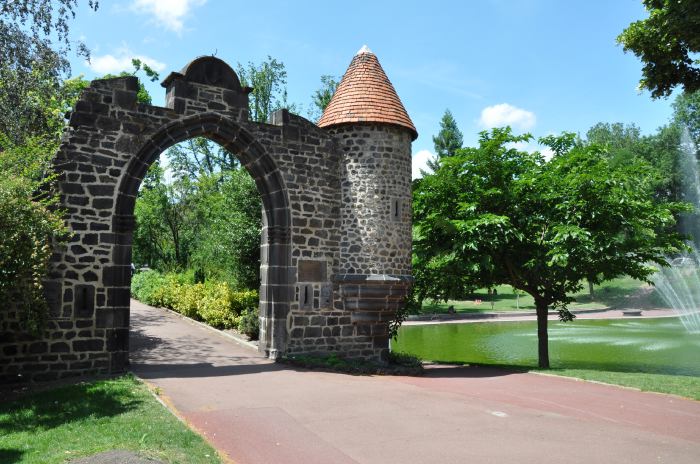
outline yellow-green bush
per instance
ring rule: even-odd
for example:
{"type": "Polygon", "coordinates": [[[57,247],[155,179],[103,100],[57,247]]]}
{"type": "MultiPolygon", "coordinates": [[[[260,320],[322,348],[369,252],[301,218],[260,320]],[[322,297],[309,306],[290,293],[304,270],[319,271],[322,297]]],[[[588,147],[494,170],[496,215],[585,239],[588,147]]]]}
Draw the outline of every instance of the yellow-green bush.
{"type": "Polygon", "coordinates": [[[231,308],[233,312],[237,314],[242,314],[244,311],[259,307],[258,306],[259,300],[259,296],[257,291],[253,290],[249,290],[245,291],[240,291],[232,292],[231,299],[231,308]]]}
{"type": "Polygon", "coordinates": [[[237,327],[240,317],[240,313],[236,313],[233,309],[234,305],[234,294],[226,283],[220,282],[206,285],[207,289],[206,295],[199,301],[198,310],[199,317],[208,324],[218,328],[224,328],[228,329],[237,327]]]}
{"type": "Polygon", "coordinates": [[[226,282],[209,281],[205,283],[192,283],[190,277],[182,274],[172,274],[162,275],[155,271],[149,271],[135,275],[132,281],[132,295],[148,304],[170,308],[188,317],[202,321],[214,327],[224,329],[237,328],[253,338],[257,338],[258,326],[253,319],[257,319],[258,291],[232,291],[226,282]]]}
{"type": "Polygon", "coordinates": [[[170,300],[167,306],[188,317],[196,319],[200,319],[199,306],[201,302],[207,295],[207,290],[204,284],[182,284],[172,281],[171,290],[167,293],[170,300]]]}

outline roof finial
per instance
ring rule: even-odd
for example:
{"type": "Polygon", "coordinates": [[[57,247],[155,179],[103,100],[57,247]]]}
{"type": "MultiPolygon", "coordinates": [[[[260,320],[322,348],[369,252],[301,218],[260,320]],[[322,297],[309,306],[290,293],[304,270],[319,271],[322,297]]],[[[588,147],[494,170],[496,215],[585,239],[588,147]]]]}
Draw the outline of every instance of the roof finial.
{"type": "Polygon", "coordinates": [[[368,53],[372,54],[373,53],[369,48],[367,45],[363,45],[361,49],[356,53],[356,55],[365,54],[363,53],[368,53]]]}

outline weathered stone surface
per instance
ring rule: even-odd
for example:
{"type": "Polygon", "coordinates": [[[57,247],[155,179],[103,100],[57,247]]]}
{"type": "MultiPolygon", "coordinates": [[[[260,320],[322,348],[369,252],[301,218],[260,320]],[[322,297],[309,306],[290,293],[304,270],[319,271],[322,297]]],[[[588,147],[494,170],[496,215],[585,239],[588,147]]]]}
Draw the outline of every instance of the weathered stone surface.
{"type": "Polygon", "coordinates": [[[165,109],[134,103],[139,81],[132,77],[96,80],[83,92],[72,114],[56,160],[62,204],[72,235],[68,246],[55,251],[45,288],[50,309],[51,329],[37,339],[20,331],[17,312],[9,308],[0,312],[0,379],[48,380],[86,374],[122,372],[128,364],[129,296],[132,234],[135,226],[134,208],[138,190],[149,166],[170,146],[193,137],[205,136],[236,154],[257,185],[263,205],[260,278],[261,349],[270,355],[338,353],[343,356],[382,359],[388,348],[387,324],[410,285],[411,210],[411,130],[400,126],[365,122],[321,129],[305,119],[282,110],[271,115],[267,125],[248,120],[248,92],[230,67],[214,57],[193,60],[181,73],[172,73],[163,83],[167,93],[165,109]]]}

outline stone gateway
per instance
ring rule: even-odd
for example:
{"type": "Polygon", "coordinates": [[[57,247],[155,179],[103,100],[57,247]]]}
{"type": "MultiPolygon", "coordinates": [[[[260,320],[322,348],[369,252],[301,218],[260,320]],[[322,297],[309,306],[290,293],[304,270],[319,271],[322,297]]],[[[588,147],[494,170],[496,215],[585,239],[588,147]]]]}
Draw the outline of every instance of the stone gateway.
{"type": "Polygon", "coordinates": [[[336,353],[344,357],[383,360],[388,352],[388,323],[403,303],[411,282],[411,142],[418,136],[415,128],[375,55],[364,46],[353,59],[318,126],[283,109],[271,115],[267,125],[248,120],[248,88],[242,87],[236,74],[225,62],[213,57],[196,58],[179,73],[173,72],[161,83],[166,90],[166,108],[137,103],[138,80],[133,76],[93,81],[76,103],[53,167],[60,176],[60,198],[72,236],[67,246],[56,249],[45,285],[50,312],[44,337],[31,337],[18,331],[17,315],[10,310],[0,311],[0,382],[52,380],[69,376],[124,372],[128,364],[131,244],[135,223],[134,210],[138,189],[150,165],[170,146],[193,137],[206,137],[233,152],[254,179],[263,203],[260,284],[260,350],[273,359],[282,355],[336,353]]]}

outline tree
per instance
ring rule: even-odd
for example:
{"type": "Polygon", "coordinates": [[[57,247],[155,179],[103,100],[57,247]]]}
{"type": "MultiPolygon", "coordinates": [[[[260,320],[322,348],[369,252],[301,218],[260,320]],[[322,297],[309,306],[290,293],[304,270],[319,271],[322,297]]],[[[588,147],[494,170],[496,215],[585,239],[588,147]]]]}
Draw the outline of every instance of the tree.
{"type": "Polygon", "coordinates": [[[57,197],[49,194],[53,177],[45,176],[48,154],[53,155],[56,146],[41,139],[26,140],[24,145],[16,146],[0,137],[0,145],[6,148],[0,154],[0,170],[3,174],[0,178],[0,270],[0,300],[6,309],[15,309],[24,328],[36,334],[42,326],[47,306],[43,296],[43,279],[47,272],[49,260],[54,246],[62,244],[68,232],[62,220],[61,210],[57,210],[57,197]],[[44,191],[43,195],[36,194],[44,191]]]}
{"type": "Polygon", "coordinates": [[[255,289],[259,287],[261,216],[262,207],[259,193],[252,177],[242,167],[223,171],[212,175],[201,175],[198,180],[198,192],[194,201],[199,212],[198,216],[201,230],[192,252],[191,265],[203,271],[207,277],[228,281],[234,288],[245,289],[255,289]]]}
{"type": "MultiPolygon", "coordinates": [[[[78,0],[0,0],[0,132],[14,145],[21,144],[27,137],[58,137],[63,126],[63,114],[54,111],[60,104],[62,78],[70,72],[70,66],[65,56],[71,45],[69,38],[69,22],[75,15],[78,0]]],[[[89,52],[83,44],[78,44],[78,54],[89,59],[89,52]]],[[[99,4],[91,0],[87,4],[95,11],[99,4]]]]}
{"type": "Polygon", "coordinates": [[[655,270],[649,264],[667,265],[663,255],[684,249],[682,237],[673,231],[674,213],[687,208],[681,204],[654,201],[653,184],[647,173],[649,166],[640,161],[628,165],[612,166],[601,147],[576,143],[573,134],[545,137],[539,141],[554,150],[555,156],[548,162],[539,154],[516,150],[511,144],[531,140],[531,135],[514,136],[509,127],[481,133],[478,147],[458,150],[454,156],[444,158],[437,172],[422,178],[416,185],[414,193],[414,267],[419,277],[428,279],[416,283],[425,296],[445,300],[444,288],[453,288],[455,281],[477,288],[506,284],[531,295],[535,301],[537,317],[539,366],[549,368],[547,317],[549,308],[556,308],[563,321],[573,320],[573,315],[566,309],[572,294],[580,290],[584,279],[591,278],[595,284],[623,275],[647,282],[655,270]]]}
{"type": "Polygon", "coordinates": [[[329,75],[321,75],[321,87],[315,91],[312,97],[312,105],[309,111],[309,118],[312,120],[317,121],[322,115],[332,98],[339,84],[335,76],[329,75]]]}
{"type": "Polygon", "coordinates": [[[260,122],[266,122],[270,114],[279,109],[288,109],[294,112],[295,106],[287,101],[286,79],[287,75],[284,64],[269,56],[267,60],[258,65],[251,62],[245,67],[239,63],[237,70],[242,85],[253,88],[249,100],[249,113],[251,121],[260,122]]]}
{"type": "MultiPolygon", "coordinates": [[[[159,74],[140,59],[134,58],[131,61],[133,68],[132,72],[123,71],[117,75],[109,74],[104,75],[101,79],[104,79],[137,75],[141,70],[152,83],[159,79],[159,74]]],[[[151,105],[152,102],[152,98],[146,89],[143,83],[139,81],[139,89],[137,92],[137,102],[151,105]]]]}
{"type": "Polygon", "coordinates": [[[197,187],[188,178],[178,179],[171,183],[164,183],[164,171],[158,163],[154,163],[144,180],[144,187],[140,191],[135,205],[136,227],[133,240],[133,260],[140,264],[147,264],[154,268],[167,271],[176,270],[184,270],[188,268],[194,244],[200,224],[193,198],[197,187]]]}
{"type": "MultiPolygon", "coordinates": [[[[56,152],[64,124],[64,113],[79,91],[74,81],[62,81],[70,68],[65,56],[71,45],[68,35],[70,20],[74,17],[77,0],[0,0],[0,173],[0,231],[0,299],[7,309],[15,310],[24,328],[36,334],[41,329],[47,307],[43,294],[43,279],[47,273],[49,260],[55,246],[62,246],[69,232],[64,224],[53,185],[54,176],[49,173],[50,160],[56,152]]],[[[79,54],[87,58],[89,54],[83,44],[78,45],[79,54]]],[[[97,9],[97,3],[90,0],[88,4],[92,10],[97,9]]]]}
{"type": "Polygon", "coordinates": [[[166,152],[170,168],[177,177],[188,176],[192,178],[196,178],[201,175],[211,175],[229,170],[236,169],[241,165],[235,155],[222,147],[203,137],[195,137],[175,145],[166,152]]]}
{"type": "Polygon", "coordinates": [[[194,269],[208,277],[227,281],[235,288],[247,289],[259,287],[259,254],[262,204],[255,183],[233,154],[205,138],[194,138],[175,145],[166,152],[171,178],[166,181],[165,171],[157,162],[149,169],[137,199],[135,213],[137,225],[133,240],[133,260],[140,264],[147,263],[152,267],[163,271],[194,269]]]}
{"type": "Polygon", "coordinates": [[[436,159],[428,160],[428,167],[434,171],[438,170],[439,164],[439,160],[445,157],[453,156],[458,149],[462,148],[463,140],[463,136],[450,110],[446,109],[444,114],[440,122],[440,131],[437,136],[433,136],[433,141],[436,154],[436,159]]]}
{"type": "Polygon", "coordinates": [[[685,92],[677,96],[673,104],[674,113],[673,120],[679,126],[687,128],[689,134],[695,145],[696,150],[700,150],[700,90],[692,93],[685,92]]]}
{"type": "Polygon", "coordinates": [[[632,164],[640,160],[645,161],[649,166],[649,174],[654,180],[655,195],[659,200],[670,201],[683,200],[682,189],[682,181],[687,174],[683,172],[680,162],[681,131],[678,125],[674,123],[659,128],[656,134],[642,136],[639,128],[633,124],[627,125],[620,123],[597,123],[586,133],[585,144],[602,146],[606,149],[604,154],[614,166],[622,164],[632,164]]]}
{"type": "Polygon", "coordinates": [[[649,90],[654,98],[665,97],[671,94],[674,87],[681,85],[688,94],[700,89],[700,70],[697,55],[700,51],[700,3],[696,0],[642,0],[649,13],[649,18],[631,23],[618,37],[617,42],[622,45],[625,52],[631,51],[644,63],[640,88],[649,90]]]}

